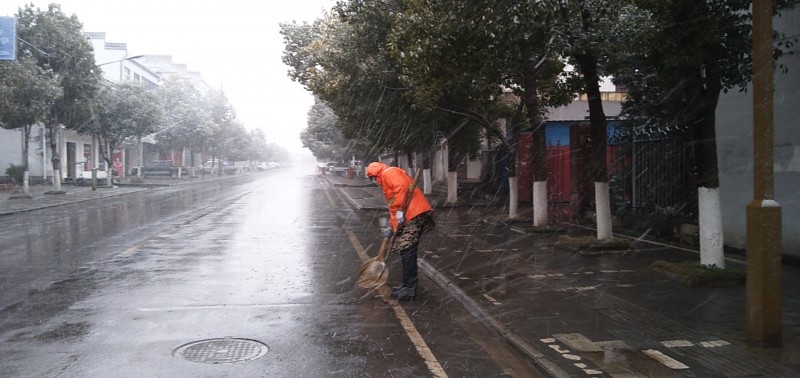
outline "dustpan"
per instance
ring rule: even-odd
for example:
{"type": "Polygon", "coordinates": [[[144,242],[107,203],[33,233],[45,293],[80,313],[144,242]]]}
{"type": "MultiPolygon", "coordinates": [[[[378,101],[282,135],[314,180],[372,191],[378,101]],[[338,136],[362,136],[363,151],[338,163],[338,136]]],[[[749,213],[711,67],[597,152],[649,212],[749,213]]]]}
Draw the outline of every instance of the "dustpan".
{"type": "Polygon", "coordinates": [[[357,273],[358,279],[356,283],[357,286],[362,288],[371,289],[377,288],[385,284],[388,278],[388,270],[385,263],[386,249],[389,237],[385,237],[382,242],[379,253],[374,257],[368,259],[358,268],[357,273]]]}

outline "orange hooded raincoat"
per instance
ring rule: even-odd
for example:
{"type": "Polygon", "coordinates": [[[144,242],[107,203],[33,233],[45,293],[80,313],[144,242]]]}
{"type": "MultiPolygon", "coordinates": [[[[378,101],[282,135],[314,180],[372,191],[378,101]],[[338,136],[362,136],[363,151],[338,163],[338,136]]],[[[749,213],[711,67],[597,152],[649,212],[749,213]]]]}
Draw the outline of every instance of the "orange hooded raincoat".
{"type": "MultiPolygon", "coordinates": [[[[374,162],[369,164],[366,170],[367,177],[375,177],[377,182],[382,189],[386,198],[390,214],[389,221],[395,233],[398,229],[398,224],[396,214],[397,211],[402,209],[408,195],[410,185],[414,183],[413,178],[408,175],[403,169],[396,167],[392,167],[380,162],[374,162]]],[[[415,187],[409,205],[404,214],[404,222],[408,222],[419,215],[432,210],[432,208],[419,187],[415,187]]]]}

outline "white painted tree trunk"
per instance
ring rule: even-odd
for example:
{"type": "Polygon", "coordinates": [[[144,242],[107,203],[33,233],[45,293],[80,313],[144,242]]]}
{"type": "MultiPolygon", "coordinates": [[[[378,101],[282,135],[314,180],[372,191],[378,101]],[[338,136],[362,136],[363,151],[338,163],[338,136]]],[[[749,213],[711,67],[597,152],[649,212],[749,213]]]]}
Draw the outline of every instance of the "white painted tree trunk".
{"type": "Polygon", "coordinates": [[[457,202],[457,172],[447,172],[448,183],[447,202],[453,204],[457,202]]]}
{"type": "Polygon", "coordinates": [[[516,219],[518,216],[518,205],[519,201],[518,192],[518,177],[509,177],[509,219],[516,219]]]}
{"type": "Polygon", "coordinates": [[[54,191],[58,192],[62,190],[61,184],[62,176],[62,171],[59,167],[59,169],[54,169],[53,182],[54,191]]]}
{"type": "Polygon", "coordinates": [[[546,181],[537,181],[533,183],[533,224],[535,227],[548,225],[548,213],[547,190],[546,181]]]}
{"type": "Polygon", "coordinates": [[[719,188],[708,188],[702,187],[698,189],[698,212],[699,234],[701,265],[708,266],[714,266],[721,269],[725,268],[723,244],[723,234],[720,203],[719,188]]]}
{"type": "Polygon", "coordinates": [[[432,178],[431,169],[429,168],[427,169],[423,169],[423,193],[427,195],[432,193],[432,178]]]}
{"type": "Polygon", "coordinates": [[[613,231],[612,230],[612,222],[610,206],[610,202],[609,187],[608,183],[602,182],[595,182],[596,215],[597,233],[597,238],[600,240],[608,240],[612,238],[613,231]]]}
{"type": "Polygon", "coordinates": [[[25,170],[24,172],[23,179],[23,193],[26,197],[30,195],[29,176],[29,171],[25,170]]]}

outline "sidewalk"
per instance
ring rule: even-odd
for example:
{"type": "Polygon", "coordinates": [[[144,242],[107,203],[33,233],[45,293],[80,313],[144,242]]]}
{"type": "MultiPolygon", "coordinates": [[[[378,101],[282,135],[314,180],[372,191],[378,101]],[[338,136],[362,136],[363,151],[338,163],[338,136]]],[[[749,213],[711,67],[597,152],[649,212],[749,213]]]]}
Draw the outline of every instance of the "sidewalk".
{"type": "MultiPolygon", "coordinates": [[[[0,216],[57,206],[83,202],[97,199],[122,195],[146,190],[150,188],[196,183],[203,180],[212,180],[219,179],[219,176],[207,175],[205,176],[174,178],[161,177],[138,180],[130,178],[122,178],[112,187],[105,186],[105,180],[98,180],[96,190],[92,190],[91,185],[80,185],[62,184],[61,193],[55,193],[53,185],[30,185],[29,197],[24,196],[20,189],[0,190],[0,216]]],[[[249,173],[238,173],[240,175],[249,173]]]]}
{"type": "MultiPolygon", "coordinates": [[[[800,377],[800,293],[795,285],[800,281],[800,268],[783,265],[782,327],[783,347],[778,349],[759,349],[749,345],[746,336],[746,287],[744,283],[727,287],[688,287],[674,278],[648,269],[655,261],[699,262],[699,255],[691,250],[659,243],[641,242],[635,251],[585,255],[557,246],[559,236],[528,233],[517,223],[504,219],[505,205],[488,201],[463,200],[454,206],[446,204],[439,191],[428,197],[435,209],[437,241],[423,241],[419,261],[420,269],[431,279],[461,302],[469,311],[553,376],[603,376],[624,377],[645,376],[760,377],[800,377]],[[430,250],[423,250],[426,243],[430,245],[430,250]]],[[[338,176],[324,175],[357,209],[386,209],[385,201],[379,187],[363,178],[348,179],[338,176]]],[[[741,260],[729,259],[727,268],[746,269],[741,260]]],[[[573,229],[569,232],[588,234],[591,230],[573,229]]]]}
{"type": "Polygon", "coordinates": [[[22,212],[31,211],[54,206],[76,203],[93,200],[100,198],[122,195],[139,191],[146,190],[146,188],[140,187],[112,187],[114,188],[98,187],[94,192],[90,186],[83,186],[63,185],[62,190],[63,194],[48,194],[53,191],[53,187],[48,185],[34,185],[30,187],[30,197],[26,197],[16,190],[0,191],[0,216],[22,212]]]}

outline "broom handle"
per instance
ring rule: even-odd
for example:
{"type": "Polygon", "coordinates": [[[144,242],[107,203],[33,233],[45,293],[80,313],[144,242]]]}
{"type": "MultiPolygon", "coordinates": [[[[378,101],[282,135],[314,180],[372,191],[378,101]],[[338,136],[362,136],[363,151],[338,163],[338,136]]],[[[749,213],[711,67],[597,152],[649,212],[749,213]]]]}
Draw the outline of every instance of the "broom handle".
{"type": "MultiPolygon", "coordinates": [[[[405,216],[408,208],[410,204],[411,199],[417,187],[416,183],[418,179],[421,169],[417,168],[415,175],[412,182],[409,186],[410,190],[404,202],[402,210],[405,218],[405,216]]],[[[392,235],[392,238],[388,252],[389,254],[392,252],[396,239],[397,234],[400,232],[404,224],[398,226],[397,232],[392,235]]]]}

